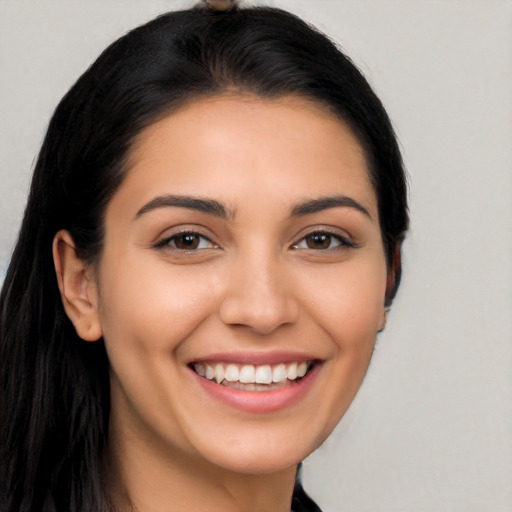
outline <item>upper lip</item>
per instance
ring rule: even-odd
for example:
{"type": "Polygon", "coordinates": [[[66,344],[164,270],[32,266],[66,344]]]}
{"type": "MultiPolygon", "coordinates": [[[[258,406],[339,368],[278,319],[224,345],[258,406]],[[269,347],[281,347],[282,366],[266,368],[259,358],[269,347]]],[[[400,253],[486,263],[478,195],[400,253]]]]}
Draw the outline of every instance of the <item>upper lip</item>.
{"type": "Polygon", "coordinates": [[[321,361],[322,358],[305,353],[294,351],[253,352],[251,351],[237,351],[235,352],[215,353],[196,358],[190,360],[189,364],[201,362],[245,364],[260,365],[268,364],[271,365],[282,363],[321,361]]]}

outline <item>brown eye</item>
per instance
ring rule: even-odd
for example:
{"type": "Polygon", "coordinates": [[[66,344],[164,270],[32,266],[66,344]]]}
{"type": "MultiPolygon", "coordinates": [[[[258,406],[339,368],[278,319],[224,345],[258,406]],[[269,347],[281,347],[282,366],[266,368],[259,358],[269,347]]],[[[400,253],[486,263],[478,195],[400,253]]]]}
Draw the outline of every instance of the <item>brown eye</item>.
{"type": "Polygon", "coordinates": [[[327,231],[316,231],[307,235],[294,245],[292,247],[293,249],[300,250],[306,249],[311,250],[323,251],[358,247],[355,243],[351,241],[347,238],[337,234],[331,233],[327,231]]]}
{"type": "Polygon", "coordinates": [[[306,245],[308,249],[314,249],[318,250],[329,249],[331,246],[332,240],[332,236],[326,233],[314,233],[305,237],[306,245]]]}
{"type": "Polygon", "coordinates": [[[218,248],[218,246],[205,236],[195,232],[181,232],[167,238],[165,238],[155,244],[155,248],[165,248],[177,251],[198,251],[203,249],[218,248]]]}
{"type": "Polygon", "coordinates": [[[191,233],[184,233],[173,237],[174,246],[178,249],[183,250],[194,250],[198,248],[201,240],[201,238],[199,235],[191,233]]]}

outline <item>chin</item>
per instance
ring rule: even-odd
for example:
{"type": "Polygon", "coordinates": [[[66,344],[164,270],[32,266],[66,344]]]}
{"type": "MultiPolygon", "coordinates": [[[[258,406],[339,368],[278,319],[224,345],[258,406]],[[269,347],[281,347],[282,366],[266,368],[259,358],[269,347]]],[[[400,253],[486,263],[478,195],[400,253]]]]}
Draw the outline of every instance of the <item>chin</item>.
{"type": "Polygon", "coordinates": [[[246,429],[245,434],[241,431],[236,435],[231,435],[216,443],[211,443],[211,439],[204,443],[195,444],[202,458],[217,466],[234,473],[259,475],[276,473],[296,466],[319,447],[335,426],[334,424],[329,430],[323,430],[316,435],[310,430],[302,428],[294,430],[284,429],[280,432],[273,431],[269,427],[256,430],[246,429]]]}
{"type": "Polygon", "coordinates": [[[233,473],[249,475],[268,475],[284,471],[292,467],[296,467],[309,453],[305,452],[304,457],[294,450],[291,452],[273,453],[269,451],[257,450],[257,454],[252,452],[254,451],[249,449],[247,453],[214,454],[210,459],[215,465],[233,473]]]}

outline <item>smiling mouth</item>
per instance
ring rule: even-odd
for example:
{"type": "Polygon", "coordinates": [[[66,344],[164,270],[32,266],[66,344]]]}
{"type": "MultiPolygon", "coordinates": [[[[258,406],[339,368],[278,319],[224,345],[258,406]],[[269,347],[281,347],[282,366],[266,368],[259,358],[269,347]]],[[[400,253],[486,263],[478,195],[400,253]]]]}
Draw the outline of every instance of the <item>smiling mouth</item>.
{"type": "Polygon", "coordinates": [[[270,391],[280,389],[299,382],[303,378],[311,371],[314,366],[314,362],[310,361],[300,361],[302,362],[281,363],[273,365],[265,364],[261,365],[226,363],[195,362],[190,366],[198,375],[208,380],[218,384],[236,389],[248,391],[270,391]]]}

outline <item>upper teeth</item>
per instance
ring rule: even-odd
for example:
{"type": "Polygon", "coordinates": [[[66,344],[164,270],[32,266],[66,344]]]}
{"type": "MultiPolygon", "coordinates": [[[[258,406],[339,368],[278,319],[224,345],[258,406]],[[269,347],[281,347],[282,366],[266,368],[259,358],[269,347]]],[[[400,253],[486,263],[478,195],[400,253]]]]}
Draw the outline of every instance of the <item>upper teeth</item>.
{"type": "Polygon", "coordinates": [[[254,365],[248,364],[242,365],[231,363],[214,363],[200,362],[193,365],[195,371],[200,375],[210,380],[215,380],[218,384],[225,380],[229,382],[233,382],[267,384],[283,382],[287,379],[292,380],[302,377],[308,372],[308,362],[281,363],[276,365],[254,365]]]}

